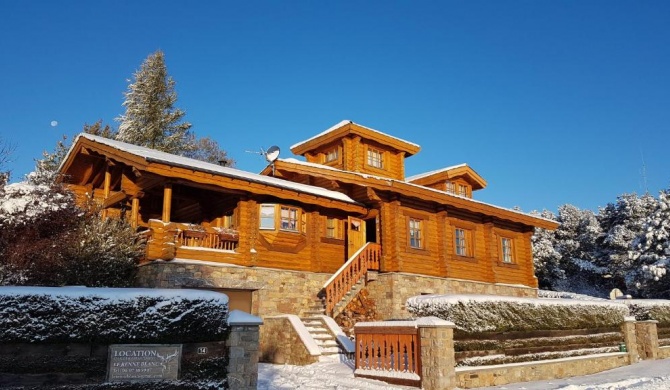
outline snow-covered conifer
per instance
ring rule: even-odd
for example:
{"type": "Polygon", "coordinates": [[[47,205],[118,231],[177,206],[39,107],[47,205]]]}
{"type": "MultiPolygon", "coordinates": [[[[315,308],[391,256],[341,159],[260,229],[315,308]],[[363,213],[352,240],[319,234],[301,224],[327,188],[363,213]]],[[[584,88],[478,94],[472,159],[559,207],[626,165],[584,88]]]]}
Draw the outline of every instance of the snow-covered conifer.
{"type": "Polygon", "coordinates": [[[633,246],[629,256],[633,263],[631,272],[627,276],[626,281],[630,288],[643,297],[670,298],[670,278],[667,274],[667,270],[670,265],[670,190],[665,190],[660,192],[655,209],[646,219],[642,230],[633,241],[633,246]]]}
{"type": "Polygon", "coordinates": [[[168,74],[163,52],[159,50],[149,56],[134,75],[134,81],[129,85],[123,104],[126,108],[126,112],[116,119],[120,122],[117,139],[121,141],[180,155],[194,148],[189,130],[192,124],[185,122],[181,122],[186,112],[173,106],[178,98],[174,88],[175,82],[168,74]]]}

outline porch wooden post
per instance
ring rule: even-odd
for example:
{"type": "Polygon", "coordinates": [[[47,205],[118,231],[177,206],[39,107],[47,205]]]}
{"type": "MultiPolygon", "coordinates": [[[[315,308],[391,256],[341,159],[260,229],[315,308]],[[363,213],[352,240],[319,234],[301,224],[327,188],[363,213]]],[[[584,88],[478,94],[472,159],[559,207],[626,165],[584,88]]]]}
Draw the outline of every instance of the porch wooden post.
{"type": "Polygon", "coordinates": [[[163,208],[162,213],[162,221],[166,223],[170,222],[172,189],[172,184],[165,184],[164,189],[163,208]]]}
{"type": "Polygon", "coordinates": [[[133,228],[137,228],[138,224],[139,214],[139,198],[135,197],[133,197],[131,203],[131,219],[130,223],[133,228]]]}
{"type": "MultiPolygon", "coordinates": [[[[103,193],[103,200],[102,204],[104,205],[105,200],[109,197],[111,189],[111,173],[109,167],[110,166],[107,166],[105,172],[104,180],[103,193]]],[[[107,208],[103,206],[104,207],[102,211],[101,210],[102,219],[107,218],[108,214],[107,208]]]]}

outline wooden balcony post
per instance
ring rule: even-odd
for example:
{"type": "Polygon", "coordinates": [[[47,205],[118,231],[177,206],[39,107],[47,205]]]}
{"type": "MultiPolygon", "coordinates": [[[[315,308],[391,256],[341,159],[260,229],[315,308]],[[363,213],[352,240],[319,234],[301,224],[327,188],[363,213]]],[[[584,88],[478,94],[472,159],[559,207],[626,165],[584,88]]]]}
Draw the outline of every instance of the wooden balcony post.
{"type": "Polygon", "coordinates": [[[101,212],[102,218],[105,219],[108,215],[107,209],[104,205],[104,201],[109,197],[111,189],[111,173],[109,167],[110,166],[107,166],[105,172],[104,178],[103,195],[103,208],[101,212]]]}
{"type": "Polygon", "coordinates": [[[130,224],[133,228],[137,228],[138,224],[139,214],[139,198],[135,197],[131,199],[131,217],[130,224]]]}
{"type": "Polygon", "coordinates": [[[166,223],[170,222],[171,214],[171,206],[172,188],[172,184],[168,183],[164,186],[163,210],[162,211],[162,221],[166,223]]]}

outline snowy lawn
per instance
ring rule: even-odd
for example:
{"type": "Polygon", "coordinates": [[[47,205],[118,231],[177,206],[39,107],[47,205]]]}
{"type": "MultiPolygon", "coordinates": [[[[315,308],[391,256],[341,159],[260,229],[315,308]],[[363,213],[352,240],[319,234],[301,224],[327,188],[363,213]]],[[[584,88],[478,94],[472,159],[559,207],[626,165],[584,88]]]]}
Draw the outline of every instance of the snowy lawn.
{"type": "MultiPolygon", "coordinates": [[[[364,390],[418,389],[413,387],[390,385],[380,381],[358,378],[354,378],[352,363],[329,360],[305,366],[298,366],[263,364],[259,364],[259,375],[258,390],[329,390],[347,390],[351,389],[364,390]]],[[[482,390],[550,390],[554,389],[567,390],[623,390],[627,389],[642,390],[670,390],[670,359],[652,361],[645,361],[637,364],[586,376],[534,382],[527,382],[494,387],[478,388],[482,390]]]]}
{"type": "Polygon", "coordinates": [[[418,389],[414,387],[391,385],[381,381],[361,378],[354,378],[354,361],[341,361],[336,357],[328,357],[319,362],[304,366],[259,364],[259,371],[258,390],[291,390],[295,389],[306,390],[341,390],[356,389],[364,390],[418,389]]]}

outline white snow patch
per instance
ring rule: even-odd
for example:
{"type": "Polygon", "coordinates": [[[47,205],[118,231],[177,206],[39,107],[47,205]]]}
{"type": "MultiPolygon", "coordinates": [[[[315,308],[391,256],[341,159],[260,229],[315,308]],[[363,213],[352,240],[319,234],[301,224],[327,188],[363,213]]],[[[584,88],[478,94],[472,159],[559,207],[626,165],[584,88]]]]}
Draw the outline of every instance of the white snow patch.
{"type": "Polygon", "coordinates": [[[330,333],[334,335],[338,343],[346,353],[355,353],[355,346],[353,342],[346,335],[335,321],[334,319],[328,316],[322,315],[318,317],[320,317],[330,332],[330,333]]]}
{"type": "Polygon", "coordinates": [[[468,165],[465,163],[455,165],[451,166],[442,168],[408,177],[404,178],[406,182],[411,182],[422,178],[449,171],[450,170],[463,167],[465,167],[468,165]]]}
{"type": "Polygon", "coordinates": [[[416,147],[420,147],[419,145],[402,139],[397,137],[392,136],[375,129],[361,125],[350,120],[343,120],[320,133],[306,140],[297,143],[291,146],[290,149],[293,149],[311,141],[329,133],[338,129],[348,124],[353,124],[371,131],[377,133],[386,137],[392,138],[401,142],[412,145],[416,147]]]}

